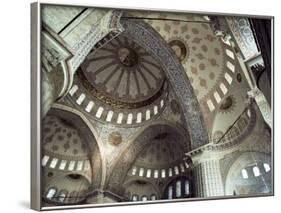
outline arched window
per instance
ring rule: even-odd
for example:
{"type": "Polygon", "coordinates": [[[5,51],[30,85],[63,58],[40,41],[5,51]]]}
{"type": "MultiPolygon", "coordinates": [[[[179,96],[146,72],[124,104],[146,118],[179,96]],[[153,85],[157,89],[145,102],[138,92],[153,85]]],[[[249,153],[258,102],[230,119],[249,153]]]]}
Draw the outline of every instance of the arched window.
{"type": "Polygon", "coordinates": [[[169,177],[171,177],[173,175],[172,170],[172,168],[169,168],[169,177]]]}
{"type": "Polygon", "coordinates": [[[246,169],[242,169],[241,174],[242,172],[242,176],[245,180],[246,179],[248,178],[248,174],[246,169]]]}
{"type": "Polygon", "coordinates": [[[140,168],[139,175],[140,176],[142,177],[144,173],[144,168],[140,168]]]}
{"type": "Polygon", "coordinates": [[[132,197],[132,201],[138,201],[138,195],[133,195],[132,197]]]}
{"type": "Polygon", "coordinates": [[[154,178],[158,178],[158,170],[154,170],[154,178]]]}
{"type": "Polygon", "coordinates": [[[57,158],[53,158],[50,164],[50,168],[55,168],[58,162],[58,159],[57,158]]]}
{"type": "Polygon", "coordinates": [[[183,164],[180,164],[180,168],[181,172],[184,172],[185,171],[184,166],[183,164]]]}
{"type": "Polygon", "coordinates": [[[69,171],[73,171],[76,163],[76,161],[70,161],[68,168],[69,171]]]}
{"type": "Polygon", "coordinates": [[[146,175],[147,178],[150,178],[151,176],[151,169],[148,169],[146,175]]]}
{"type": "Polygon", "coordinates": [[[186,179],[184,183],[185,189],[185,195],[189,195],[190,194],[189,181],[187,180],[186,179]]]}
{"type": "Polygon", "coordinates": [[[179,173],[179,169],[176,165],[174,168],[174,170],[176,175],[180,174],[179,173]]]}
{"type": "Polygon", "coordinates": [[[176,197],[181,197],[181,182],[179,179],[176,183],[176,197]]]}
{"type": "Polygon", "coordinates": [[[265,172],[269,172],[271,169],[269,164],[267,163],[263,163],[263,165],[265,172]]]}
{"type": "Polygon", "coordinates": [[[45,155],[42,160],[42,166],[46,166],[46,164],[47,164],[50,157],[45,155]]]}
{"type": "Polygon", "coordinates": [[[171,186],[169,186],[168,191],[168,199],[172,199],[173,197],[173,187],[171,186]]]}
{"type": "Polygon", "coordinates": [[[59,168],[60,170],[64,170],[66,166],[67,162],[66,160],[61,160],[61,162],[59,168]]]}
{"type": "Polygon", "coordinates": [[[123,113],[119,113],[117,119],[117,123],[120,124],[122,123],[123,117],[123,113]]]}
{"type": "Polygon", "coordinates": [[[66,197],[66,193],[64,192],[60,192],[59,196],[58,194],[58,199],[60,202],[64,202],[64,201],[66,197]]]}
{"type": "Polygon", "coordinates": [[[162,169],[161,172],[161,177],[164,178],[166,177],[166,174],[165,169],[162,169]]]}
{"type": "Polygon", "coordinates": [[[149,120],[150,118],[150,110],[148,110],[150,109],[146,110],[146,120],[149,120]]]}
{"type": "Polygon", "coordinates": [[[133,114],[131,113],[129,113],[127,119],[127,124],[132,124],[133,116],[133,114]]]}
{"type": "Polygon", "coordinates": [[[102,114],[104,110],[104,108],[103,107],[99,107],[97,111],[95,116],[98,118],[101,118],[102,114]]]}
{"type": "Polygon", "coordinates": [[[254,166],[253,169],[254,176],[257,177],[261,175],[260,172],[259,168],[256,166],[254,166]]]}
{"type": "Polygon", "coordinates": [[[190,197],[192,193],[191,191],[191,187],[190,180],[187,178],[189,177],[179,177],[171,181],[165,189],[164,194],[165,194],[165,198],[171,199],[182,198],[186,198],[190,197]]]}
{"type": "Polygon", "coordinates": [[[114,112],[110,110],[110,112],[109,110],[106,118],[107,123],[108,122],[111,122],[114,112]]]}
{"type": "Polygon", "coordinates": [[[52,199],[56,193],[56,189],[52,188],[50,188],[46,196],[48,199],[52,199]]]}
{"type": "Polygon", "coordinates": [[[143,201],[147,201],[147,196],[144,195],[144,197],[143,195],[141,200],[143,201]]]}
{"type": "Polygon", "coordinates": [[[132,175],[136,175],[137,169],[138,168],[134,166],[132,170],[132,175]]]}
{"type": "Polygon", "coordinates": [[[152,200],[156,200],[156,195],[152,194],[154,195],[151,195],[150,199],[152,200]]]}

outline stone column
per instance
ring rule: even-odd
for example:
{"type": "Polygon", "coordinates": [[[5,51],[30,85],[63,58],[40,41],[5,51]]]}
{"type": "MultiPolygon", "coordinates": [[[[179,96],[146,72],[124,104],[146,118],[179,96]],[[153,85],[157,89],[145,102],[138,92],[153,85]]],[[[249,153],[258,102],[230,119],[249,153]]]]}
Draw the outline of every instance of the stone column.
{"type": "Polygon", "coordinates": [[[207,197],[222,196],[225,194],[224,193],[220,168],[219,160],[215,159],[217,160],[209,160],[201,162],[195,165],[194,166],[193,170],[194,182],[195,196],[198,197],[207,197]]]}

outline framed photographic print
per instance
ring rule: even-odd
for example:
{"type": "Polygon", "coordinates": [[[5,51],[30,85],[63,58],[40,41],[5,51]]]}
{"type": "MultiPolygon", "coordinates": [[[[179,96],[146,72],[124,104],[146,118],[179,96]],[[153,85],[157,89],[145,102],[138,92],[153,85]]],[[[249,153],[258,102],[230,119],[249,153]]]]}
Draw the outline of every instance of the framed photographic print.
{"type": "Polygon", "coordinates": [[[32,44],[32,96],[31,207],[36,210],[41,210],[184,201],[250,197],[257,196],[270,196],[274,195],[273,172],[273,53],[273,17],[234,14],[198,13],[190,11],[166,11],[145,9],[96,7],[95,5],[61,5],[40,2],[31,4],[32,44]]]}

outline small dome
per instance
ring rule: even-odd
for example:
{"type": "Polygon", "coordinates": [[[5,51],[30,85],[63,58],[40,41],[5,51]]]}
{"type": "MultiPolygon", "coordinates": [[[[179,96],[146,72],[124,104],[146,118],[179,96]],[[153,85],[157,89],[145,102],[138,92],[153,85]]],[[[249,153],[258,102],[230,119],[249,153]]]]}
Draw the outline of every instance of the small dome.
{"type": "Polygon", "coordinates": [[[172,135],[167,134],[167,135],[160,136],[159,134],[159,139],[155,139],[155,142],[154,142],[146,149],[142,152],[136,162],[139,163],[143,164],[144,163],[148,165],[150,164],[154,166],[157,166],[173,164],[175,162],[183,159],[184,155],[183,148],[179,141],[172,135]]]}
{"type": "Polygon", "coordinates": [[[52,115],[49,115],[44,118],[43,125],[43,148],[45,153],[50,153],[54,155],[81,158],[87,157],[88,149],[86,144],[79,134],[76,128],[70,123],[60,118],[56,117],[52,115]]]}

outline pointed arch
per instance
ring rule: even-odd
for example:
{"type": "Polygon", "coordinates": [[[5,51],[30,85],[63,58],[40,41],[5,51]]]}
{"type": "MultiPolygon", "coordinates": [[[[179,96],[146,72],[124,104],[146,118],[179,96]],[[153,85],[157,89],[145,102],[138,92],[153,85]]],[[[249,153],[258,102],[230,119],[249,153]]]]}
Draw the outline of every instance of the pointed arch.
{"type": "Polygon", "coordinates": [[[123,18],[121,18],[121,23],[124,28],[124,35],[145,49],[161,64],[164,71],[170,82],[175,93],[179,100],[183,113],[186,124],[190,135],[192,148],[195,149],[207,143],[208,143],[208,135],[206,130],[204,124],[198,101],[193,91],[193,89],[185,72],[183,67],[176,57],[174,53],[159,34],[149,25],[142,21],[123,18]]]}

